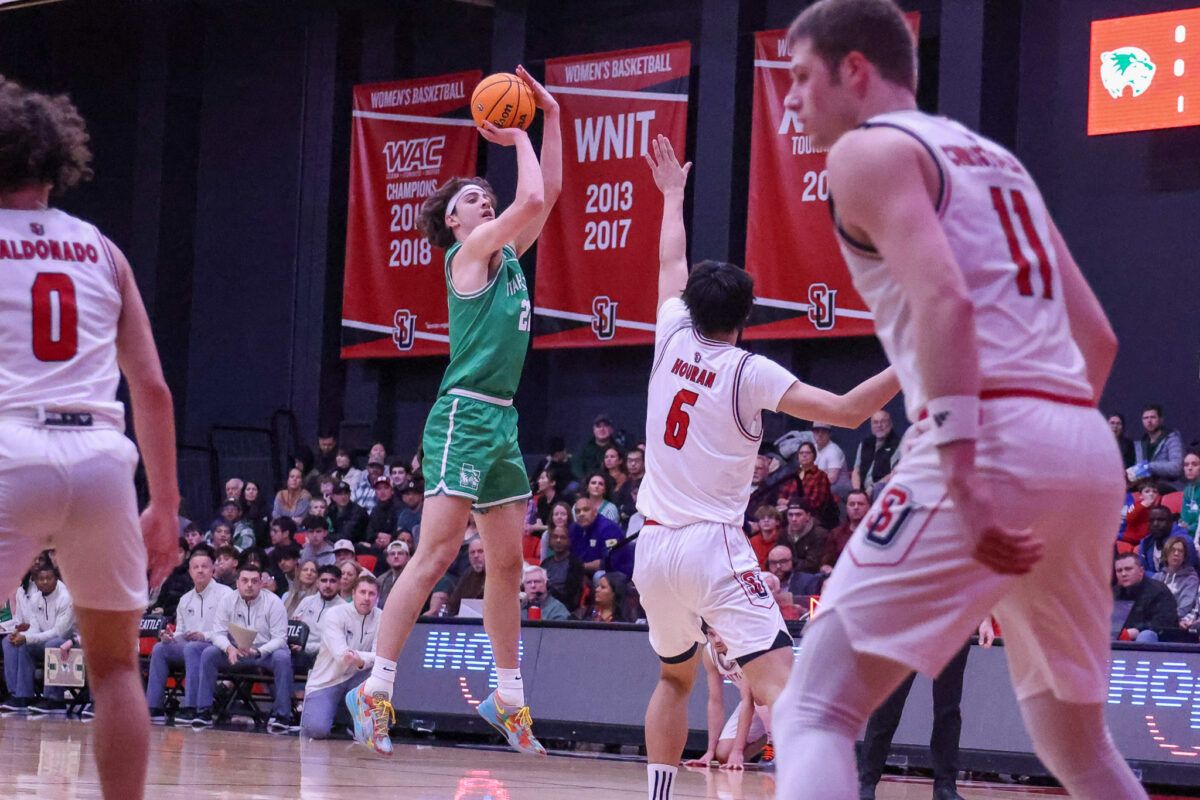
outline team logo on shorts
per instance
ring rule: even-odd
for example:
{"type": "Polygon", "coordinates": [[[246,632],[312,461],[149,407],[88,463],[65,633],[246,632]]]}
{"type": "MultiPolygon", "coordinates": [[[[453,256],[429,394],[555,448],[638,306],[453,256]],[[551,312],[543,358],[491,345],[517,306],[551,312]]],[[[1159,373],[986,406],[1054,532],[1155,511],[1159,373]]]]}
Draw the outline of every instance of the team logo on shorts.
{"type": "Polygon", "coordinates": [[[32,222],[30,224],[30,228],[33,233],[38,236],[44,235],[45,231],[44,227],[41,223],[32,222]]]}
{"type": "Polygon", "coordinates": [[[1148,53],[1138,47],[1126,46],[1102,53],[1100,72],[1102,83],[1112,98],[1120,99],[1128,86],[1132,91],[1132,97],[1140,96],[1149,89],[1156,72],[1156,67],[1148,53]]]}
{"type": "Polygon", "coordinates": [[[392,339],[398,350],[404,351],[412,349],[415,339],[415,333],[417,316],[406,309],[399,309],[394,312],[393,322],[392,339]]]}
{"type": "Polygon", "coordinates": [[[463,464],[460,470],[459,480],[461,487],[478,490],[481,476],[480,471],[471,464],[463,464]]]}
{"type": "Polygon", "coordinates": [[[866,541],[880,548],[885,548],[891,545],[897,538],[914,507],[911,490],[895,483],[888,485],[883,494],[878,500],[866,519],[866,541]]]}
{"type": "Polygon", "coordinates": [[[817,330],[830,330],[835,326],[836,318],[836,300],[837,290],[830,289],[825,283],[814,283],[809,285],[808,294],[809,305],[808,312],[808,319],[817,330]]]}
{"type": "Polygon", "coordinates": [[[770,594],[763,581],[759,569],[742,573],[740,579],[754,595],[762,599],[766,599],[770,594]]]}
{"type": "Polygon", "coordinates": [[[591,329],[598,339],[603,341],[611,340],[614,336],[616,327],[616,316],[618,303],[605,296],[601,295],[594,298],[592,304],[592,310],[591,329]]]}

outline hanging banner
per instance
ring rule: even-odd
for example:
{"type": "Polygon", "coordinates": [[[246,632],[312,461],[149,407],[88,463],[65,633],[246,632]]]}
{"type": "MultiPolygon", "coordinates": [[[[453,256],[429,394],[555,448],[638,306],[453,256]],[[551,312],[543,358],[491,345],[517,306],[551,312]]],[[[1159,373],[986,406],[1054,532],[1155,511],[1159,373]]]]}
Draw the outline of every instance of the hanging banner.
{"type": "Polygon", "coordinates": [[[547,60],[545,84],[561,106],[564,147],[563,191],[538,241],[535,292],[534,348],[560,348],[653,343],[662,199],[643,157],[652,138],[662,133],[670,138],[681,163],[684,155],[690,66],[690,43],[679,43],[547,60]]]}
{"type": "Polygon", "coordinates": [[[364,358],[445,355],[449,353],[448,318],[442,251],[430,244],[415,226],[422,202],[453,176],[475,176],[478,137],[468,111],[469,97],[482,76],[479,70],[403,81],[353,87],[352,146],[342,324],[342,358],[364,358]]]}
{"type": "MultiPolygon", "coordinates": [[[[782,339],[874,335],[873,316],[854,288],[834,234],[830,209],[825,149],[816,147],[796,117],[784,108],[784,99],[792,83],[785,29],[756,33],[746,259],[745,267],[755,278],[756,305],[744,334],[745,339],[782,339]]],[[[916,35],[920,16],[914,12],[905,15],[916,35]]]]}

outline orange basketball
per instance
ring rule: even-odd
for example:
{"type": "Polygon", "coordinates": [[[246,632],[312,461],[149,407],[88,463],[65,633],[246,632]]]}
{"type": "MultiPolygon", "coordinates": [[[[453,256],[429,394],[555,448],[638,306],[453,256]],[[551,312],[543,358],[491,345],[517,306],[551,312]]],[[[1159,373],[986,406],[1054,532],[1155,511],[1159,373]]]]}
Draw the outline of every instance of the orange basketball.
{"type": "Polygon", "coordinates": [[[470,106],[472,115],[477,125],[486,120],[499,128],[516,127],[527,129],[532,121],[536,109],[532,92],[527,84],[515,74],[507,73],[497,73],[484,78],[473,91],[470,106]]]}

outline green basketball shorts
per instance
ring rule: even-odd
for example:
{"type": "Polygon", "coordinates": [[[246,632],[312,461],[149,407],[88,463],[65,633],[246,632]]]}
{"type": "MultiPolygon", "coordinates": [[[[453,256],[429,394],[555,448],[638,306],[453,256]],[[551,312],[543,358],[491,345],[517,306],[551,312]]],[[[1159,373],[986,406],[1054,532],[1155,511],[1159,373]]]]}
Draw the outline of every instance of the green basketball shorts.
{"type": "Polygon", "coordinates": [[[426,481],[425,496],[444,495],[471,499],[475,509],[484,509],[530,498],[531,489],[517,440],[517,411],[510,403],[458,388],[452,389],[436,401],[429,415],[423,437],[424,460],[422,466],[426,481]]]}

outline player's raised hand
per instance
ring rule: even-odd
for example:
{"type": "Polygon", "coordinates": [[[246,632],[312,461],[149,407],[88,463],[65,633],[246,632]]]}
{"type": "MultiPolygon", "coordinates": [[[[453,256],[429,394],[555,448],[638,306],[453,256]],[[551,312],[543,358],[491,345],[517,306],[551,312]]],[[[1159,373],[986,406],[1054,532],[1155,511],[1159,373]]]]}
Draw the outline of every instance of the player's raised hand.
{"type": "Polygon", "coordinates": [[[178,518],[176,510],[152,502],[141,515],[140,522],[148,558],[149,584],[151,588],[160,586],[175,568],[178,552],[178,518]]]}
{"type": "Polygon", "coordinates": [[[541,83],[534,79],[522,65],[518,65],[516,69],[516,74],[528,85],[532,92],[536,106],[544,112],[555,111],[559,108],[558,103],[549,92],[541,83]]]}
{"type": "Polygon", "coordinates": [[[650,143],[650,150],[644,156],[646,161],[650,168],[656,184],[660,191],[665,194],[675,191],[682,193],[686,184],[692,163],[688,162],[681,166],[676,157],[670,141],[666,136],[659,134],[650,143]]]}
{"type": "Polygon", "coordinates": [[[523,139],[528,141],[528,135],[524,130],[518,127],[498,128],[489,121],[484,120],[477,128],[481,136],[491,143],[503,146],[513,146],[523,139]]]}

